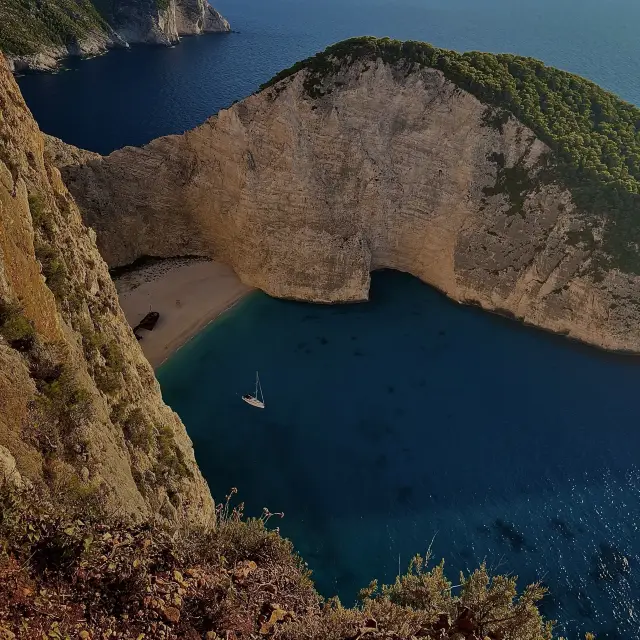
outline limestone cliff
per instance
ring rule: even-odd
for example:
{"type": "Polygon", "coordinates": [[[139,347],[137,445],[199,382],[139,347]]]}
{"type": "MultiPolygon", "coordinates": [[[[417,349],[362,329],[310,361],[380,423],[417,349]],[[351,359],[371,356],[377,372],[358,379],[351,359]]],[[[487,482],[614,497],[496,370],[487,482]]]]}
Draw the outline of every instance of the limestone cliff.
{"type": "Polygon", "coordinates": [[[182,35],[200,34],[206,32],[228,32],[230,28],[228,22],[204,0],[168,0],[164,1],[152,0],[116,0],[107,14],[108,21],[120,36],[129,43],[141,43],[172,44],[178,42],[182,35]]]}
{"type": "Polygon", "coordinates": [[[45,70],[55,68],[61,58],[69,56],[97,55],[111,48],[126,46],[130,43],[148,43],[169,45],[179,42],[180,36],[214,32],[229,32],[229,23],[205,0],[110,0],[106,1],[82,0],[43,0],[34,9],[16,0],[5,0],[0,6],[0,51],[4,51],[11,71],[30,69],[45,70]]]}
{"type": "Polygon", "coordinates": [[[640,277],[614,269],[594,273],[592,261],[603,231],[585,220],[568,190],[554,182],[536,183],[535,178],[550,151],[529,129],[512,116],[495,126],[492,109],[433,69],[399,68],[381,61],[357,61],[328,76],[319,95],[310,98],[305,69],[224,111],[185,135],[162,137],[141,148],[127,148],[62,170],[66,181],[77,200],[87,223],[96,230],[100,251],[112,268],[144,256],[207,255],[231,264],[244,282],[275,296],[329,303],[367,299],[371,270],[390,268],[411,273],[457,300],[516,317],[522,321],[608,349],[640,351],[640,277]]]}
{"type": "Polygon", "coordinates": [[[118,514],[135,518],[159,516],[171,522],[196,521],[202,525],[214,516],[210,493],[196,465],[190,441],[178,417],[162,402],[159,387],[119,306],[115,289],[95,244],[95,234],[83,224],[77,208],[57,170],[44,155],[44,139],[27,108],[9,71],[0,63],[0,485],[7,475],[13,483],[31,482],[54,493],[56,498],[99,504],[118,514]]]}

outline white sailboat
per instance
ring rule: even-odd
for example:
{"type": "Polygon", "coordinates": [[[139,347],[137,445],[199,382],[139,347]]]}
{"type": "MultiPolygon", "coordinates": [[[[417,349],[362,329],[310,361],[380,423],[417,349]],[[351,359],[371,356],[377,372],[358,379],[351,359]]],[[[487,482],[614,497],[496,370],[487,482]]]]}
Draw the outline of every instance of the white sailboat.
{"type": "Polygon", "coordinates": [[[260,383],[259,378],[258,372],[256,370],[256,382],[255,393],[254,395],[246,394],[241,397],[247,403],[253,406],[261,409],[265,408],[264,397],[260,383]]]}

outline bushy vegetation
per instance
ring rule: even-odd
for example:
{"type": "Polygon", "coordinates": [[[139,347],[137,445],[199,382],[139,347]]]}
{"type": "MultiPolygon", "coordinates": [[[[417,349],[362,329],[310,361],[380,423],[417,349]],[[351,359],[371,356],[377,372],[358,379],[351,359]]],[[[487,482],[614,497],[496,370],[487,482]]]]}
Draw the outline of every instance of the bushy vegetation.
{"type": "Polygon", "coordinates": [[[37,242],[35,248],[36,256],[42,267],[42,272],[45,277],[47,286],[55,296],[57,302],[60,303],[65,300],[70,291],[70,285],[66,266],[63,258],[60,252],[55,245],[45,242],[37,242]]]}
{"type": "Polygon", "coordinates": [[[606,220],[603,248],[607,265],[640,275],[640,253],[635,246],[640,240],[640,110],[584,78],[546,65],[536,59],[508,54],[473,52],[461,53],[437,48],[425,43],[363,37],[340,42],[278,74],[261,88],[267,88],[301,70],[309,72],[304,85],[311,98],[318,98],[333,89],[323,84],[326,77],[339,71],[346,62],[379,60],[402,66],[407,72],[423,66],[438,69],[449,79],[495,109],[490,113],[493,126],[502,127],[505,112],[511,114],[533,130],[554,152],[551,175],[571,189],[576,203],[583,211],[606,220]]]}
{"type": "Polygon", "coordinates": [[[170,426],[160,425],[157,429],[156,440],[158,451],[158,462],[154,470],[157,475],[174,475],[178,477],[193,477],[185,461],[183,451],[176,445],[173,432],[170,426]]]}
{"type": "Polygon", "coordinates": [[[75,507],[55,508],[32,491],[4,486],[0,486],[0,638],[21,638],[119,638],[123,640],[165,639],[246,640],[254,637],[287,640],[408,640],[414,638],[449,640],[551,640],[551,625],[543,621],[536,606],[545,589],[533,584],[518,595],[513,578],[489,576],[484,566],[453,585],[446,577],[442,564],[428,569],[424,559],[416,556],[406,573],[389,586],[373,583],[361,593],[361,605],[345,609],[336,598],[325,602],[315,591],[308,571],[287,540],[266,526],[274,514],[265,509],[261,518],[244,520],[241,507],[230,509],[231,493],[217,511],[217,525],[209,530],[168,531],[148,522],[135,525],[120,523],[97,513],[89,514],[75,507]]]}
{"type": "Polygon", "coordinates": [[[154,438],[153,427],[140,407],[131,410],[124,421],[123,428],[125,438],[135,447],[139,448],[149,454],[152,447],[154,438]]]}
{"type": "MultiPolygon", "coordinates": [[[[107,394],[113,394],[119,390],[123,383],[123,379],[122,374],[125,368],[125,360],[120,346],[114,341],[106,342],[102,341],[98,343],[96,342],[100,338],[94,338],[94,344],[99,344],[98,348],[103,360],[103,364],[98,364],[94,366],[93,376],[98,387],[102,391],[107,394]]],[[[86,349],[85,337],[83,335],[83,345],[86,349]]]]}
{"type": "Polygon", "coordinates": [[[34,342],[35,338],[35,331],[32,324],[24,315],[21,308],[18,304],[0,301],[0,334],[11,346],[19,351],[26,351],[30,349],[34,342]]]}
{"type": "Polygon", "coordinates": [[[90,0],[39,0],[35,2],[31,0],[0,0],[0,50],[10,55],[27,55],[37,52],[43,46],[63,46],[72,45],[93,32],[106,32],[106,23],[90,0]]]}
{"type": "Polygon", "coordinates": [[[0,300],[0,334],[10,346],[21,354],[28,369],[29,375],[35,386],[36,392],[30,403],[29,419],[21,435],[45,455],[55,452],[59,456],[64,456],[63,452],[71,450],[79,444],[76,432],[79,426],[93,417],[91,396],[81,383],[68,362],[68,354],[62,344],[46,342],[39,336],[19,305],[13,302],[0,300]]]}

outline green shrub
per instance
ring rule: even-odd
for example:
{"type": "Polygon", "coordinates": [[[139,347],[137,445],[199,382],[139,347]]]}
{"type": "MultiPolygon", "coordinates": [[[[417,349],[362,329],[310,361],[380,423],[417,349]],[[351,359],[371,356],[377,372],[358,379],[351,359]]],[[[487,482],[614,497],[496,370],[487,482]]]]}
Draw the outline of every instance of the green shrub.
{"type": "Polygon", "coordinates": [[[93,377],[98,388],[104,393],[108,395],[111,395],[115,393],[120,389],[122,382],[122,378],[119,372],[109,368],[109,367],[100,365],[96,367],[93,377]]]}
{"type": "Polygon", "coordinates": [[[115,341],[111,341],[107,343],[101,342],[100,348],[100,352],[104,360],[104,365],[97,366],[94,372],[94,378],[97,385],[100,390],[107,394],[113,394],[121,388],[123,380],[121,375],[125,369],[126,362],[121,349],[115,341]]]}
{"type": "Polygon", "coordinates": [[[114,425],[124,425],[125,420],[127,416],[127,410],[128,402],[120,401],[112,406],[110,412],[110,419],[114,425]]]}
{"type": "Polygon", "coordinates": [[[42,272],[45,277],[47,285],[54,295],[57,301],[62,302],[67,296],[69,292],[69,288],[68,275],[65,263],[58,251],[51,246],[45,243],[38,243],[36,246],[36,256],[42,267],[42,272]]]}
{"type": "Polygon", "coordinates": [[[94,353],[104,345],[104,339],[101,333],[95,331],[93,324],[89,321],[81,321],[78,327],[78,330],[81,336],[83,348],[85,355],[89,360],[93,359],[94,353]]]}
{"type": "Polygon", "coordinates": [[[34,226],[40,226],[40,222],[46,217],[44,200],[40,194],[33,194],[28,196],[28,202],[32,219],[34,226]]]}
{"type": "Polygon", "coordinates": [[[54,227],[50,210],[46,206],[46,204],[41,194],[35,193],[28,196],[28,201],[34,229],[39,229],[49,236],[53,235],[54,227]]]}
{"type": "Polygon", "coordinates": [[[126,363],[121,348],[114,339],[108,343],[101,346],[100,350],[103,357],[104,357],[107,368],[116,373],[120,373],[124,371],[126,363]]]}
{"type": "Polygon", "coordinates": [[[180,477],[192,477],[192,473],[186,464],[182,450],[176,445],[172,428],[164,425],[157,429],[156,439],[158,450],[158,463],[159,467],[158,471],[161,475],[165,471],[180,477]]]}
{"type": "Polygon", "coordinates": [[[49,381],[41,380],[36,383],[38,389],[42,395],[41,400],[41,406],[49,414],[61,421],[63,428],[68,431],[72,430],[76,427],[78,422],[89,418],[92,414],[92,407],[91,394],[78,383],[74,375],[68,368],[61,366],[59,375],[56,379],[49,381]]]}
{"type": "Polygon", "coordinates": [[[150,452],[153,442],[153,428],[141,408],[137,407],[130,411],[123,425],[123,430],[125,438],[134,446],[148,453],[150,452]]]}
{"type": "Polygon", "coordinates": [[[20,351],[27,351],[33,346],[35,339],[35,331],[33,325],[24,315],[20,306],[12,303],[4,303],[0,302],[0,333],[11,346],[20,351]]]}

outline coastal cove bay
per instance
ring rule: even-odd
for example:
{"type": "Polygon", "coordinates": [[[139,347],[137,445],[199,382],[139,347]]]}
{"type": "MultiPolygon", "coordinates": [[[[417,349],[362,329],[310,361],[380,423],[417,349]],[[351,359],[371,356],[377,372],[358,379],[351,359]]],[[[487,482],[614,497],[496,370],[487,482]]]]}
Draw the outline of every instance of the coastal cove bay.
{"type": "Polygon", "coordinates": [[[637,467],[637,392],[640,374],[637,359],[607,354],[453,302],[405,273],[373,273],[371,299],[367,304],[323,306],[276,300],[255,292],[177,352],[158,372],[165,399],[181,416],[193,440],[198,462],[218,501],[235,485],[250,515],[259,515],[263,507],[285,512],[284,520],[270,521],[290,537],[312,570],[320,591],[349,601],[374,577],[391,582],[414,554],[432,548],[435,561],[444,558],[452,578],[485,560],[494,571],[517,574],[523,583],[541,579],[552,589],[543,611],[560,623],[559,631],[571,635],[591,629],[601,638],[637,638],[633,612],[640,604],[639,473],[637,467]],[[261,412],[243,403],[240,396],[252,390],[256,368],[260,373],[267,408],[261,412]]]}
{"type": "MultiPolygon", "coordinates": [[[[559,624],[557,631],[573,639],[593,630],[599,639],[638,638],[637,608],[640,604],[640,472],[637,468],[639,359],[608,354],[452,302],[405,273],[374,273],[370,303],[324,307],[274,299],[254,292],[178,351],[158,372],[165,400],[180,414],[193,441],[198,462],[218,502],[235,485],[249,515],[259,515],[264,506],[287,516],[269,521],[291,539],[312,570],[320,592],[350,601],[373,578],[391,582],[413,554],[431,549],[436,562],[444,558],[455,585],[458,570],[470,571],[485,560],[491,572],[518,574],[521,585],[540,579],[552,590],[542,610],[559,624]],[[259,369],[267,404],[264,412],[245,405],[240,395],[253,391],[255,371],[259,369]]],[[[640,6],[634,0],[509,2],[505,0],[401,0],[393,5],[376,0],[326,0],[306,5],[289,0],[224,0],[216,4],[237,33],[186,39],[175,48],[134,47],[91,60],[70,60],[59,74],[31,74],[20,78],[20,87],[42,129],[73,144],[103,153],[186,130],[254,91],[278,71],[342,38],[363,34],[422,40],[450,49],[511,52],[531,56],[591,79],[640,105],[640,42],[636,35],[640,6]]]]}

